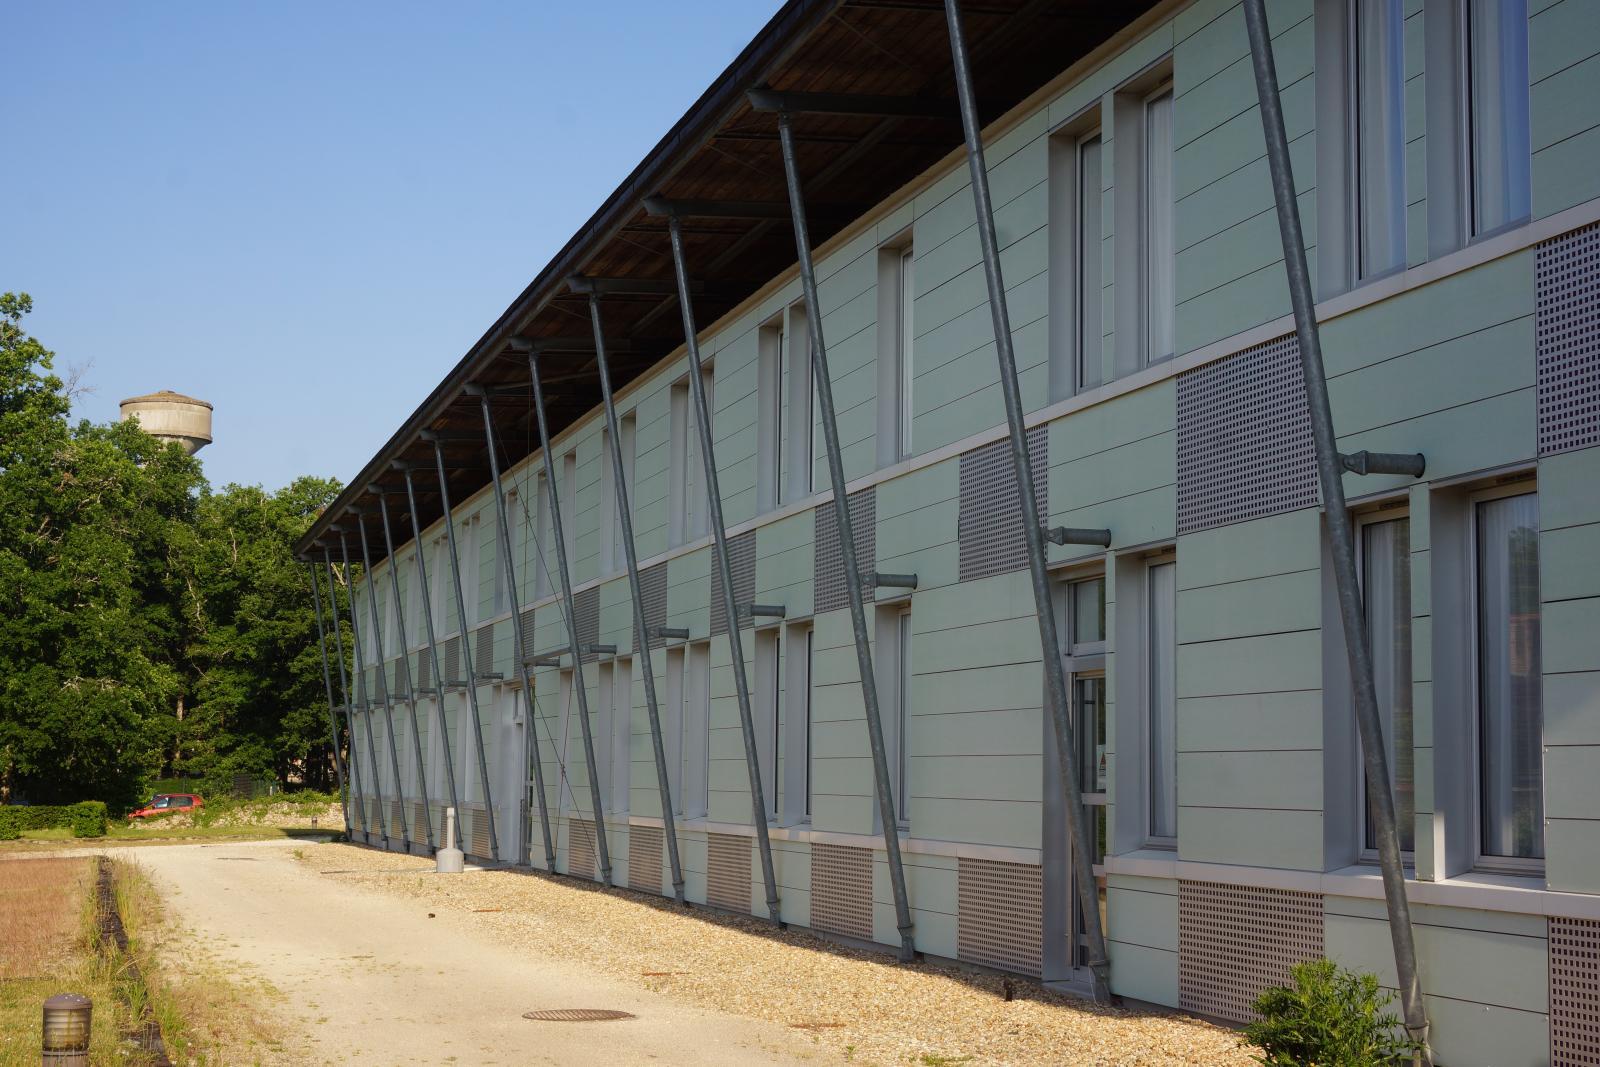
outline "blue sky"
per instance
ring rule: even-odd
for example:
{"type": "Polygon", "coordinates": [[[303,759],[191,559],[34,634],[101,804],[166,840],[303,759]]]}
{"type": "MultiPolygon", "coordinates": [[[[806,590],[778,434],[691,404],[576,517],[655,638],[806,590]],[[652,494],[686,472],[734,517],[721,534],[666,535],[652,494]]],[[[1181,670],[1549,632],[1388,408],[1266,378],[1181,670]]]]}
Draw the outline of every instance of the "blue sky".
{"type": "Polygon", "coordinates": [[[533,3],[68,3],[28,0],[5,5],[6,58],[0,80],[7,117],[0,181],[0,290],[30,291],[36,308],[26,327],[57,353],[57,368],[90,364],[75,415],[112,419],[123,397],[170,387],[213,402],[215,443],[201,453],[210,480],[281,486],[302,472],[350,478],[775,11],[779,0],[598,0],[576,5],[533,3]]]}

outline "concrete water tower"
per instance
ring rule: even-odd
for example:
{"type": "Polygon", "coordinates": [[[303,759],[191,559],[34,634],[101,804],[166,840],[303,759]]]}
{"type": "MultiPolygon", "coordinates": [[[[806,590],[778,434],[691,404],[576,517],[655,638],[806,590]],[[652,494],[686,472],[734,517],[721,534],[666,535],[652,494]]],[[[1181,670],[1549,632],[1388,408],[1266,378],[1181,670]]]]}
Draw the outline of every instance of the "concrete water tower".
{"type": "Polygon", "coordinates": [[[210,403],[169,390],[163,390],[155,393],[124,399],[120,405],[121,419],[136,418],[145,432],[163,441],[178,443],[190,456],[212,441],[211,426],[213,408],[210,403]]]}

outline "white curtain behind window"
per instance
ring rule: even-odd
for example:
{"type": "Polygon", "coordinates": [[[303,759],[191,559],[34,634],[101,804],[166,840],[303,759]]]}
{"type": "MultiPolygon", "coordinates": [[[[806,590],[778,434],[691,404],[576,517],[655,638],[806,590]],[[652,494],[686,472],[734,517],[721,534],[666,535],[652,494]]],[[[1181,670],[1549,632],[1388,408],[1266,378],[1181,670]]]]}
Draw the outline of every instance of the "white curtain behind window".
{"type": "Polygon", "coordinates": [[[1147,362],[1152,362],[1174,354],[1173,205],[1172,160],[1173,154],[1173,96],[1170,90],[1146,102],[1145,212],[1147,261],[1146,266],[1148,332],[1147,362]]]}
{"type": "Polygon", "coordinates": [[[1149,834],[1153,837],[1175,837],[1177,832],[1176,757],[1175,636],[1176,564],[1170,562],[1148,568],[1149,597],[1149,834]]]}
{"type": "Polygon", "coordinates": [[[1403,17],[1399,0],[1355,0],[1354,110],[1356,118],[1355,145],[1357,201],[1356,220],[1360,277],[1372,277],[1404,265],[1405,226],[1403,17]]]}
{"type": "Polygon", "coordinates": [[[1520,220],[1530,214],[1531,140],[1529,113],[1528,20],[1525,0],[1467,0],[1469,120],[1473,234],[1483,234],[1520,220]]]}
{"type": "MultiPolygon", "coordinates": [[[[1414,800],[1409,521],[1403,518],[1362,526],[1363,589],[1378,701],[1402,851],[1414,850],[1415,805],[1414,800]]],[[[1363,776],[1360,802],[1366,815],[1365,848],[1376,849],[1377,839],[1363,776]]]]}
{"type": "Polygon", "coordinates": [[[1487,856],[1537,858],[1544,856],[1542,785],[1542,730],[1537,498],[1533,493],[1478,503],[1476,516],[1478,601],[1480,791],[1483,853],[1487,856]]]}

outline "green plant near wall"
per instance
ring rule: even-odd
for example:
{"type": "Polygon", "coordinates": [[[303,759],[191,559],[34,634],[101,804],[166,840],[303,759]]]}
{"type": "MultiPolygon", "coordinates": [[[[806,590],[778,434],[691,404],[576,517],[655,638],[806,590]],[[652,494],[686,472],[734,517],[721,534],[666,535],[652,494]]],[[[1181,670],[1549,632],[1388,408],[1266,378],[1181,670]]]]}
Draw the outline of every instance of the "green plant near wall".
{"type": "Polygon", "coordinates": [[[69,805],[9,806],[0,807],[0,840],[14,840],[27,831],[68,828],[76,838],[92,838],[105,836],[107,829],[107,807],[102,801],[84,801],[69,805]]]}
{"type": "Polygon", "coordinates": [[[1261,1018],[1243,1031],[1247,1040],[1264,1050],[1258,1061],[1270,1067],[1388,1067],[1409,1062],[1418,1047],[1401,1029],[1399,1017],[1384,1010],[1393,998],[1382,990],[1375,975],[1351,972],[1326,959],[1299,963],[1292,968],[1292,986],[1267,988],[1253,1005],[1261,1018]]]}

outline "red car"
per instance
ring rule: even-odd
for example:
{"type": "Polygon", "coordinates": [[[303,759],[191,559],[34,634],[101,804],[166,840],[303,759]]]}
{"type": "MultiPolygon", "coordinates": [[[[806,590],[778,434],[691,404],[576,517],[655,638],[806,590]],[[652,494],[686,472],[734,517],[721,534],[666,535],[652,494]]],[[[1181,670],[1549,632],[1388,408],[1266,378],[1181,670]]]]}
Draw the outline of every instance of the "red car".
{"type": "Polygon", "coordinates": [[[145,818],[170,814],[180,811],[194,811],[204,806],[200,796],[193,794],[156,794],[148,805],[132,812],[128,815],[129,819],[145,818]]]}

